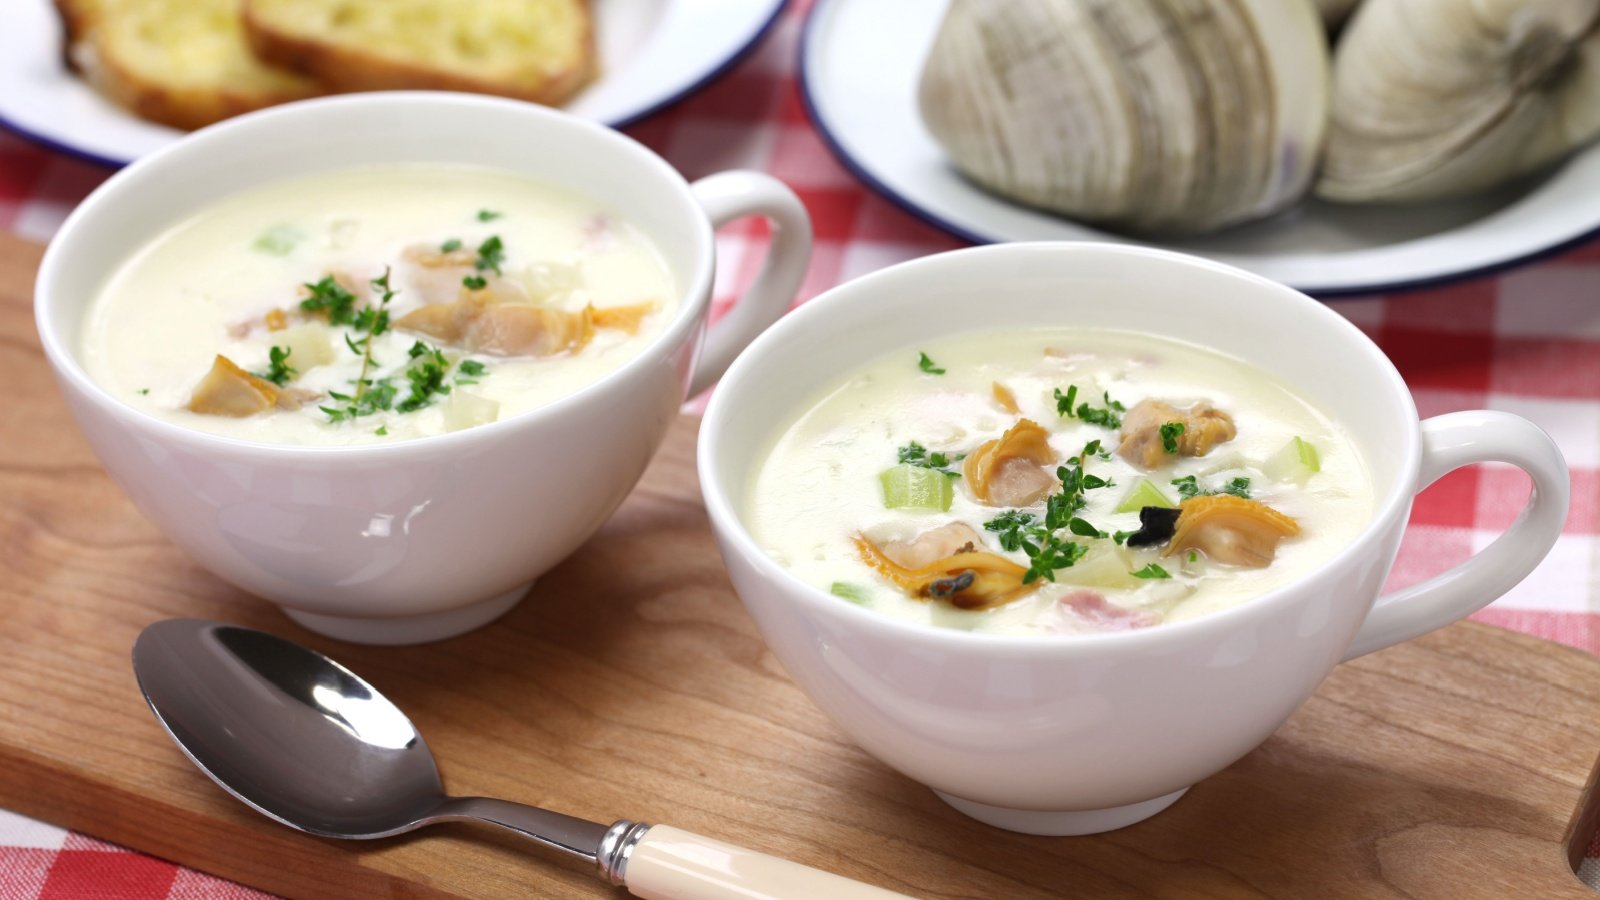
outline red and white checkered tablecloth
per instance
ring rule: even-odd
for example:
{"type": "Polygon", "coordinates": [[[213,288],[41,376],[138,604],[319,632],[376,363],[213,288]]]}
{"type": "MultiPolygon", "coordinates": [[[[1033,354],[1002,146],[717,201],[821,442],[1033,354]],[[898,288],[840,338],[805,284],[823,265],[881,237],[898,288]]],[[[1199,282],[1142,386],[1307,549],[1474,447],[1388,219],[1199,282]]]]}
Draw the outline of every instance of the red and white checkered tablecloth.
{"type": "MultiPolygon", "coordinates": [[[[1474,618],[1600,654],[1600,288],[1599,242],[1509,274],[1401,295],[1336,301],[1334,307],[1372,336],[1398,366],[1425,417],[1459,409],[1494,408],[1525,416],[1552,433],[1572,468],[1573,501],[1565,532],[1544,564],[1530,578],[1474,618]]],[[[804,114],[794,74],[801,15],[808,3],[800,2],[754,54],[706,90],[627,131],[694,178],[732,167],[766,170],[789,183],[802,196],[814,220],[818,241],[801,299],[892,263],[962,246],[960,242],[920,222],[862,186],[832,157],[804,114]]],[[[245,898],[264,894],[0,810],[0,900],[83,898],[245,898]]],[[[1488,466],[1453,473],[1419,496],[1389,587],[1405,585],[1445,570],[1487,544],[1514,519],[1530,488],[1526,476],[1510,467],[1488,466]]],[[[41,241],[49,238],[71,208],[110,172],[0,134],[0,227],[41,241]]],[[[718,307],[728,302],[731,286],[748,281],[760,263],[764,227],[752,221],[719,233],[718,307]]],[[[1590,859],[1584,876],[1600,886],[1600,859],[1590,859]]]]}

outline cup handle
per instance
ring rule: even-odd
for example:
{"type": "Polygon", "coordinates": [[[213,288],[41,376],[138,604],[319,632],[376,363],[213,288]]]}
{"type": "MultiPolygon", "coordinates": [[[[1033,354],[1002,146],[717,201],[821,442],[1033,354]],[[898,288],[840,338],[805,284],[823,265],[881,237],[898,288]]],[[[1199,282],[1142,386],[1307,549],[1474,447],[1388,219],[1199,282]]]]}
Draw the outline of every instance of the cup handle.
{"type": "Polygon", "coordinates": [[[1421,422],[1423,446],[1417,491],[1454,469],[1480,462],[1503,462],[1517,466],[1532,476],[1533,488],[1525,508],[1502,535],[1468,560],[1429,580],[1378,598],[1346,654],[1346,661],[1440,628],[1475,612],[1514,587],[1545,558],[1563,529],[1570,501],[1570,483],[1566,461],[1550,436],[1528,420],[1506,413],[1484,410],[1449,413],[1421,422]]]}
{"type": "Polygon", "coordinates": [[[721,377],[738,353],[785,312],[797,294],[809,264],[813,239],[809,214],[795,193],[784,183],[761,172],[736,170],[715,174],[695,181],[690,187],[715,229],[745,216],[761,215],[772,223],[771,240],[763,268],[752,285],[723,318],[710,327],[693,375],[688,396],[696,396],[721,377]]]}

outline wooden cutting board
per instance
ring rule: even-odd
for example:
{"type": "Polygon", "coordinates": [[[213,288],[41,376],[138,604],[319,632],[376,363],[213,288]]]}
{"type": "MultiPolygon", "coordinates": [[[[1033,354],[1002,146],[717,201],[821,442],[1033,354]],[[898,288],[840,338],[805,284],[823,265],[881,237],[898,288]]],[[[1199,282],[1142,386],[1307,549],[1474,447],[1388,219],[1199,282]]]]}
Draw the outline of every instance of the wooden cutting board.
{"type": "Polygon", "coordinates": [[[1571,872],[1595,825],[1584,810],[1600,739],[1600,660],[1529,637],[1467,623],[1341,667],[1274,738],[1150,822],[1088,839],[1007,834],[969,820],[855,748],[794,687],[761,641],[725,579],[700,501],[693,464],[694,419],[680,421],[630,501],[591,543],[543,580],[515,612],[480,632],[436,645],[400,649],[357,647],[307,634],[277,612],[194,567],[132,508],[76,434],[34,338],[30,291],[40,248],[0,234],[0,677],[0,805],[283,895],[356,897],[614,897],[587,873],[548,862],[490,831],[451,825],[384,842],[346,843],[310,838],[269,822],[225,795],[185,760],[156,725],[134,685],[128,651],[142,626],[168,616],[208,617],[272,630],[330,653],[365,676],[411,714],[438,756],[449,789],[539,804],[604,822],[622,816],[680,826],[919,896],[1006,898],[1061,896],[1593,896],[1571,872]]]}

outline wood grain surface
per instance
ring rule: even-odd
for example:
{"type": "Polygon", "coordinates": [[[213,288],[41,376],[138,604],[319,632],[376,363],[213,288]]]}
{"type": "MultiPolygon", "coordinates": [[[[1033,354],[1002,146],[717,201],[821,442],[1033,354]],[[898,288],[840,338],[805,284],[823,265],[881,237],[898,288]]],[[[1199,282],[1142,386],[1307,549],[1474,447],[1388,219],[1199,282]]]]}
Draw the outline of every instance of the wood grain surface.
{"type": "Polygon", "coordinates": [[[368,678],[416,719],[454,792],[505,797],[607,822],[621,816],[665,822],[919,896],[1003,898],[1068,896],[1592,897],[1571,873],[1568,839],[1600,744],[1600,660],[1528,637],[1468,623],[1343,666],[1273,739],[1151,821],[1104,836],[1056,839],[1013,835],[970,821],[852,746],[788,680],[744,614],[723,573],[699,499],[692,461],[695,420],[681,421],[631,499],[595,539],[542,581],[515,612],[480,632],[436,645],[398,649],[349,646],[303,632],[275,610],[197,569],[144,520],[106,477],[70,422],[34,336],[30,294],[39,248],[0,234],[0,651],[0,805],[280,894],[343,897],[606,897],[620,892],[485,830],[451,825],[384,842],[344,843],[307,837],[267,821],[222,793],[171,746],[140,699],[129,665],[129,648],[142,626],[168,616],[208,617],[268,629],[332,654],[368,678]]]}

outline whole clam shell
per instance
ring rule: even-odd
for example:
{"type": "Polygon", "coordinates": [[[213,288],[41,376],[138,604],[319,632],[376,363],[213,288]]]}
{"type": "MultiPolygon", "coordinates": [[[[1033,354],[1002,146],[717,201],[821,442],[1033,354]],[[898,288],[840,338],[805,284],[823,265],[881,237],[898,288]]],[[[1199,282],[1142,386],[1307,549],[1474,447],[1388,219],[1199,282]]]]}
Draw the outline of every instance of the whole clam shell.
{"type": "Polygon", "coordinates": [[[1324,27],[1311,0],[953,0],[939,29],[922,73],[919,100],[924,123],[961,171],[991,191],[1029,205],[1136,232],[1204,232],[1271,214],[1296,201],[1309,187],[1320,153],[1327,115],[1328,50],[1324,27]]]}
{"type": "Polygon", "coordinates": [[[1315,190],[1320,197],[1339,202],[1411,202],[1470,195],[1549,165],[1600,134],[1600,0],[1366,0],[1346,27],[1335,55],[1333,114],[1324,169],[1315,190]]]}

